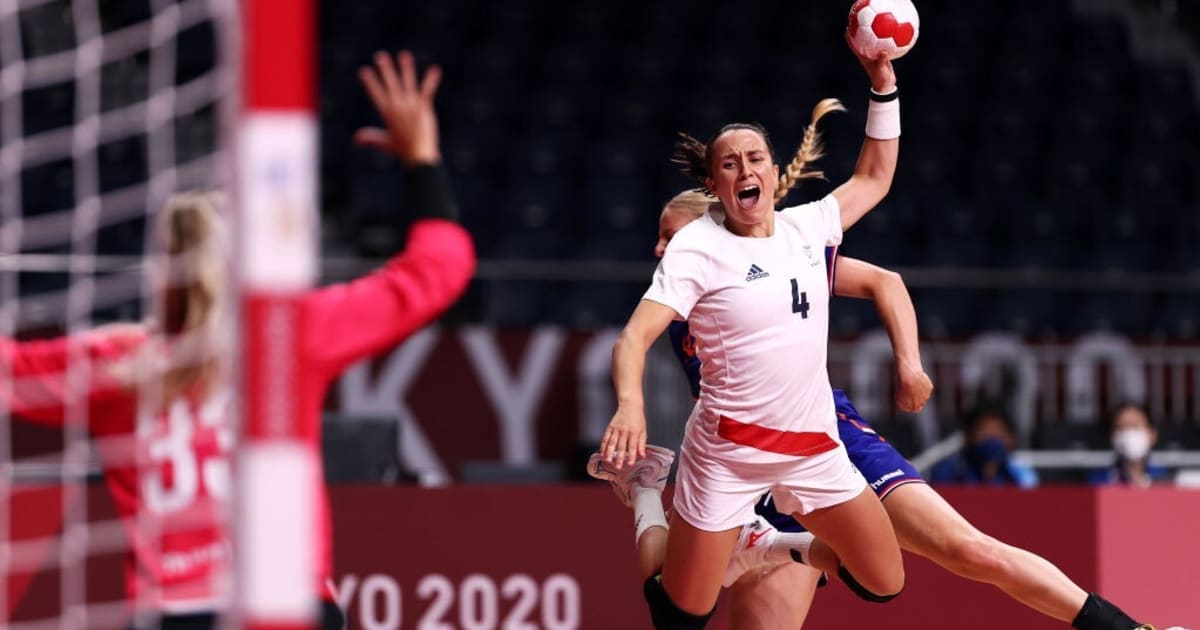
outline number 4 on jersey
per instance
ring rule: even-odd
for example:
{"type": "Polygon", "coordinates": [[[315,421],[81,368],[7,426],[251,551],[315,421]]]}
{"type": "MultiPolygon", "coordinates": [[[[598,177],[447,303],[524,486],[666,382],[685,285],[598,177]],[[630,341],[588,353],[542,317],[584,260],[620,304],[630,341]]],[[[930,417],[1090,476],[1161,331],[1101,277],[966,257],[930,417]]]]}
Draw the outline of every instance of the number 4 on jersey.
{"type": "Polygon", "coordinates": [[[799,290],[797,279],[793,278],[791,282],[792,295],[793,299],[792,308],[792,313],[800,313],[803,319],[807,319],[810,306],[807,300],[807,293],[799,290]]]}

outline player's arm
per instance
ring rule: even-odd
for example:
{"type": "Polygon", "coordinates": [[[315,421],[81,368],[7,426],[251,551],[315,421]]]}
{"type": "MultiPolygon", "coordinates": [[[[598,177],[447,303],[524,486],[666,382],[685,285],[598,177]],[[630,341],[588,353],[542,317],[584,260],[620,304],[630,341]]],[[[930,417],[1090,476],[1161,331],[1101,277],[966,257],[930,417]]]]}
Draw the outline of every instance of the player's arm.
{"type": "Polygon", "coordinates": [[[869,299],[873,301],[891,341],[896,361],[900,386],[897,392],[896,403],[901,410],[908,412],[920,411],[931,394],[933,385],[923,369],[920,356],[917,321],[913,303],[901,276],[897,273],[856,259],[840,256],[837,260],[837,273],[834,279],[834,293],[839,296],[869,299]]]}
{"type": "Polygon", "coordinates": [[[133,390],[134,384],[118,377],[116,364],[143,341],[143,329],[134,325],[123,325],[119,328],[109,327],[86,332],[75,338],[63,337],[40,340],[21,341],[0,337],[0,373],[9,378],[9,387],[0,388],[0,403],[11,413],[23,419],[44,424],[61,425],[66,422],[67,410],[73,394],[68,388],[68,371],[73,361],[86,360],[89,364],[85,374],[89,379],[84,385],[89,407],[115,396],[123,396],[133,390]]]}
{"type": "Polygon", "coordinates": [[[878,59],[868,59],[855,52],[870,78],[873,95],[868,109],[867,124],[867,135],[854,171],[850,178],[832,192],[839,203],[843,230],[848,229],[879,203],[890,190],[898,160],[900,126],[899,119],[899,102],[896,98],[896,77],[890,60],[885,56],[878,59]],[[885,102],[878,101],[891,98],[885,102]]]}
{"type": "Polygon", "coordinates": [[[612,359],[614,388],[616,392],[617,409],[602,439],[600,452],[619,469],[626,463],[630,464],[645,456],[646,432],[646,422],[644,413],[643,378],[646,356],[650,347],[672,321],[680,317],[675,310],[663,304],[643,298],[639,303],[614,345],[612,359]]]}
{"type": "Polygon", "coordinates": [[[404,251],[390,260],[381,270],[354,282],[326,287],[307,297],[312,329],[320,333],[311,337],[307,356],[316,357],[335,371],[356,360],[389,347],[437,317],[461,295],[474,272],[476,262],[473,242],[469,234],[457,223],[457,212],[441,160],[433,99],[442,75],[439,68],[433,65],[419,81],[412,54],[401,51],[394,60],[388,54],[377,53],[374,67],[360,70],[360,79],[387,128],[362,128],[355,136],[355,142],[397,156],[403,165],[406,182],[406,210],[416,216],[404,251]]]}
{"type": "Polygon", "coordinates": [[[65,373],[67,362],[67,339],[63,338],[22,342],[7,338],[0,338],[0,369],[10,380],[10,387],[0,388],[0,402],[14,415],[40,423],[61,425],[64,421],[66,392],[65,373]]]}

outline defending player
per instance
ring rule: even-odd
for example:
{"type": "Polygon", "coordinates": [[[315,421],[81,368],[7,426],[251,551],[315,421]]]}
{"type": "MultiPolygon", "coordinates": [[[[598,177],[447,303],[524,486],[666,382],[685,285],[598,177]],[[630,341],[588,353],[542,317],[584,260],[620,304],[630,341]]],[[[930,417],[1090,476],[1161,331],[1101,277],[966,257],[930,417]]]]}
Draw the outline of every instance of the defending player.
{"type": "MultiPolygon", "coordinates": [[[[98,444],[106,482],[128,531],[131,548],[126,570],[128,595],[163,628],[215,627],[217,613],[224,609],[222,582],[228,578],[230,540],[223,504],[228,494],[228,452],[232,448],[230,335],[225,230],[213,196],[191,194],[174,197],[159,215],[159,235],[170,263],[154,272],[158,281],[153,318],[145,323],[108,326],[70,337],[28,342],[0,339],[0,372],[12,375],[12,387],[0,389],[0,401],[22,418],[53,425],[81,417],[98,444]],[[78,374],[88,375],[87,383],[72,380],[78,374]],[[74,370],[84,356],[87,370],[74,370]]],[[[297,404],[298,421],[317,435],[322,400],[330,380],[351,363],[392,346],[436,317],[459,297],[473,273],[475,261],[472,239],[456,222],[456,212],[441,164],[434,100],[441,69],[432,66],[419,81],[412,55],[402,51],[395,61],[388,54],[377,53],[374,69],[363,68],[359,75],[387,129],[360,129],[355,141],[393,154],[403,163],[408,184],[408,210],[416,215],[405,250],[374,273],[354,281],[313,290],[303,298],[301,356],[306,397],[297,404]]],[[[319,540],[319,575],[313,576],[325,599],[323,626],[340,629],[345,623],[328,587],[331,565],[327,504],[322,503],[325,530],[319,540]]]]}

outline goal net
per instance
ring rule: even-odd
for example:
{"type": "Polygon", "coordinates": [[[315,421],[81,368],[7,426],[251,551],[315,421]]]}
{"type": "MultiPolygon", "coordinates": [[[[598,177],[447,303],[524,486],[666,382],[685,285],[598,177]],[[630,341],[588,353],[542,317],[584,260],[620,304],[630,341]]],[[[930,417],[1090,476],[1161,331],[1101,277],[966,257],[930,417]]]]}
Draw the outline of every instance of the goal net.
{"type": "Polygon", "coordinates": [[[308,0],[0,0],[0,577],[0,626],[16,629],[154,627],[175,616],[211,616],[223,623],[299,627],[309,624],[314,608],[312,528],[314,506],[311,492],[279,492],[280,478],[311,478],[313,445],[301,441],[285,412],[294,395],[288,348],[268,326],[287,322],[297,294],[313,280],[315,148],[311,73],[312,7],[308,0]],[[240,348],[279,353],[269,360],[243,360],[240,348]],[[196,312],[212,313],[197,325],[196,312]]]}

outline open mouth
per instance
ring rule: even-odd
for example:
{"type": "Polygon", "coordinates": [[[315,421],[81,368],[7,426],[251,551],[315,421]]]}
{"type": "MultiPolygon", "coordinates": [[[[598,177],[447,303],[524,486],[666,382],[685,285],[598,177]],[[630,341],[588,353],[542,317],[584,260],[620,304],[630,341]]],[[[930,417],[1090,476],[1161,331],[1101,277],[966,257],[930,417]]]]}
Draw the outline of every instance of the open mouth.
{"type": "Polygon", "coordinates": [[[737,192],[737,200],[742,209],[748,210],[757,205],[761,193],[760,188],[755,184],[737,192]]]}

